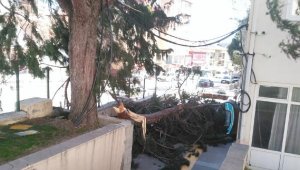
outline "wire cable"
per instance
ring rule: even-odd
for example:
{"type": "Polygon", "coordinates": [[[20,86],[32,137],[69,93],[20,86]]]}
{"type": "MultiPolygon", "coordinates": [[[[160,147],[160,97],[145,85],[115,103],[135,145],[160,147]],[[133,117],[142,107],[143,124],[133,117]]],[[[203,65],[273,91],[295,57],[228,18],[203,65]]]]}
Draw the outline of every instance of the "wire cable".
{"type": "Polygon", "coordinates": [[[245,113],[248,112],[251,106],[251,99],[249,94],[244,90],[240,90],[240,92],[237,98],[237,101],[239,101],[238,104],[239,107],[237,108],[239,109],[241,113],[245,113]],[[249,102],[245,104],[244,102],[244,98],[245,94],[249,102]],[[247,108],[243,110],[244,105],[245,106],[247,106],[247,108]]]}
{"type": "MultiPolygon", "coordinates": [[[[151,31],[147,31],[149,32],[153,35],[159,38],[160,39],[173,44],[188,47],[196,47],[207,46],[215,44],[220,42],[226,39],[237,32],[238,31],[242,29],[243,27],[247,27],[248,25],[249,24],[246,24],[242,25],[238,28],[235,30],[223,35],[213,38],[206,40],[199,40],[193,41],[195,40],[190,40],[178,37],[165,32],[158,30],[160,29],[154,28],[154,30],[155,30],[166,35],[177,39],[180,40],[193,43],[205,43],[202,45],[191,45],[178,43],[167,39],[162,37],[158,35],[157,35],[151,31]],[[207,42],[212,41],[215,40],[214,42],[206,43],[207,42]]],[[[131,10],[132,10],[141,14],[145,14],[143,12],[129,5],[123,3],[119,1],[116,1],[120,4],[131,10]]]]}
{"type": "Polygon", "coordinates": [[[239,27],[238,28],[227,35],[226,36],[212,42],[207,43],[198,45],[191,45],[179,43],[172,41],[157,35],[151,31],[147,31],[156,37],[162,40],[170,43],[173,44],[186,47],[199,47],[208,46],[219,43],[220,42],[235,34],[237,32],[241,30],[242,28],[247,26],[248,25],[243,25],[239,27]]]}
{"type": "MultiPolygon", "coordinates": [[[[198,45],[194,45],[184,44],[172,41],[166,38],[164,38],[156,34],[149,30],[148,31],[149,33],[162,40],[176,45],[187,47],[200,47],[212,45],[220,42],[226,39],[240,30],[244,27],[247,27],[248,25],[249,24],[246,24],[242,25],[235,30],[232,31],[226,34],[213,38],[206,40],[201,40],[195,41],[182,38],[166,33],[159,30],[155,28],[154,29],[161,33],[165,34],[171,37],[175,38],[179,40],[195,43],[203,43],[205,44],[198,45]],[[212,43],[208,41],[213,41],[212,43]]],[[[138,13],[143,14],[143,12],[130,6],[130,5],[125,4],[119,1],[116,1],[120,4],[133,11],[138,13]]],[[[125,13],[124,10],[123,12],[125,13]]],[[[137,22],[138,24],[138,21],[137,22]]]]}
{"type": "MultiPolygon", "coordinates": [[[[247,56],[250,55],[254,56],[252,57],[252,61],[253,61],[253,57],[254,57],[255,53],[253,54],[245,53],[244,48],[243,50],[243,45],[242,40],[243,42],[243,36],[241,30],[240,31],[240,44],[243,56],[245,57],[246,63],[247,64],[248,64],[248,60],[247,56]]],[[[256,84],[257,84],[256,76],[252,66],[254,65],[252,63],[251,68],[250,79],[251,83],[256,84]],[[251,78],[252,78],[253,75],[254,81],[254,83],[251,78]]]]}
{"type": "Polygon", "coordinates": [[[178,37],[165,32],[158,30],[160,29],[154,28],[156,30],[160,33],[164,34],[171,37],[175,38],[179,40],[190,42],[195,43],[204,43],[210,41],[211,41],[222,38],[232,33],[232,31],[223,35],[209,39],[205,40],[190,40],[178,37]]]}

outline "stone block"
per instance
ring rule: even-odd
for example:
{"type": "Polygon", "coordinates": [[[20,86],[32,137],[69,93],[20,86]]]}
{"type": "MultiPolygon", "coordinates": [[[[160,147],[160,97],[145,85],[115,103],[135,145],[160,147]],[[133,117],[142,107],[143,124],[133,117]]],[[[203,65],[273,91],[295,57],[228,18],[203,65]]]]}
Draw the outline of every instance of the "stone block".
{"type": "Polygon", "coordinates": [[[0,114],[0,126],[4,126],[7,125],[12,124],[23,121],[28,119],[27,113],[26,113],[22,111],[18,112],[9,112],[0,114]]]}
{"type": "Polygon", "coordinates": [[[39,98],[30,98],[28,99],[27,99],[20,101],[20,110],[21,110],[27,113],[29,118],[30,119],[34,118],[43,117],[50,115],[52,112],[52,101],[51,99],[39,98]]]}

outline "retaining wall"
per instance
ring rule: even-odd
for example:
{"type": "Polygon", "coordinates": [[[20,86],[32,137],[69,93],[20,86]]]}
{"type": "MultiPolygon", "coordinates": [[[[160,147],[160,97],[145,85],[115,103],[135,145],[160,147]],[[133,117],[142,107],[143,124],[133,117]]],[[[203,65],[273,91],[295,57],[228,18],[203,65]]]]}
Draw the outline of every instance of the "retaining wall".
{"type": "Polygon", "coordinates": [[[131,170],[131,154],[133,138],[133,127],[132,122],[99,115],[101,122],[108,125],[93,131],[71,139],[60,144],[55,145],[37,152],[10,162],[1,166],[0,165],[0,170],[73,170],[131,170]]]}

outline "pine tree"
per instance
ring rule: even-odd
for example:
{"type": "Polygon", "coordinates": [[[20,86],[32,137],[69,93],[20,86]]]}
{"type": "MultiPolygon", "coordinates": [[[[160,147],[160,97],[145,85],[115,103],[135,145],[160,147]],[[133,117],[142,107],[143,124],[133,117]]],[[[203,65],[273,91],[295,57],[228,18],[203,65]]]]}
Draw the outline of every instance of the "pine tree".
{"type": "MultiPolygon", "coordinates": [[[[235,64],[239,66],[242,66],[242,56],[240,55],[244,55],[243,45],[242,40],[243,42],[243,32],[241,31],[239,32],[238,32],[232,40],[230,44],[227,47],[228,54],[229,54],[234,65],[235,64]]],[[[248,17],[245,18],[239,21],[239,24],[242,25],[246,25],[248,22],[248,17]]]]}
{"type": "Polygon", "coordinates": [[[37,21],[33,20],[39,16],[39,7],[34,0],[20,1],[12,1],[8,0],[6,4],[1,1],[1,5],[4,10],[0,12],[0,43],[1,48],[0,55],[0,73],[5,74],[13,74],[15,65],[28,68],[32,74],[39,77],[43,77],[43,72],[39,64],[43,57],[47,56],[51,59],[67,66],[70,77],[71,87],[71,112],[69,117],[76,126],[81,125],[93,125],[97,119],[96,108],[96,95],[104,91],[108,85],[112,91],[119,90],[123,90],[130,93],[130,83],[127,82],[131,76],[131,70],[136,66],[144,67],[150,75],[155,73],[154,68],[160,68],[153,63],[153,57],[170,52],[170,49],[162,50],[158,48],[155,37],[153,33],[154,28],[160,30],[166,30],[170,24],[180,23],[179,17],[167,17],[161,8],[153,1],[138,2],[134,0],[115,1],[103,0],[59,0],[55,1],[51,0],[47,1],[50,7],[50,17],[52,24],[51,37],[45,38],[37,29],[37,21]],[[112,65],[117,65],[119,69],[116,73],[112,72],[112,65]],[[22,38],[20,35],[21,29],[25,32],[22,38]],[[63,54],[66,53],[68,57],[63,54]]]}

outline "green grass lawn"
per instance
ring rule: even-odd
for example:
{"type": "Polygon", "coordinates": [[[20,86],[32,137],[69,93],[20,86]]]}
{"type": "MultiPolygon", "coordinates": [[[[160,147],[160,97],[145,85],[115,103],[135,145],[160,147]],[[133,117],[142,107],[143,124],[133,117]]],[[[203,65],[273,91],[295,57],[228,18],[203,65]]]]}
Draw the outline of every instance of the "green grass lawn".
{"type": "Polygon", "coordinates": [[[33,125],[32,127],[27,130],[35,130],[39,132],[39,133],[31,135],[25,136],[19,136],[14,133],[19,132],[23,130],[15,130],[9,129],[11,127],[9,126],[0,127],[0,164],[2,164],[7,161],[12,160],[24,155],[38,150],[38,148],[41,148],[49,145],[55,143],[56,140],[61,138],[67,134],[67,132],[50,125],[33,125]]]}

